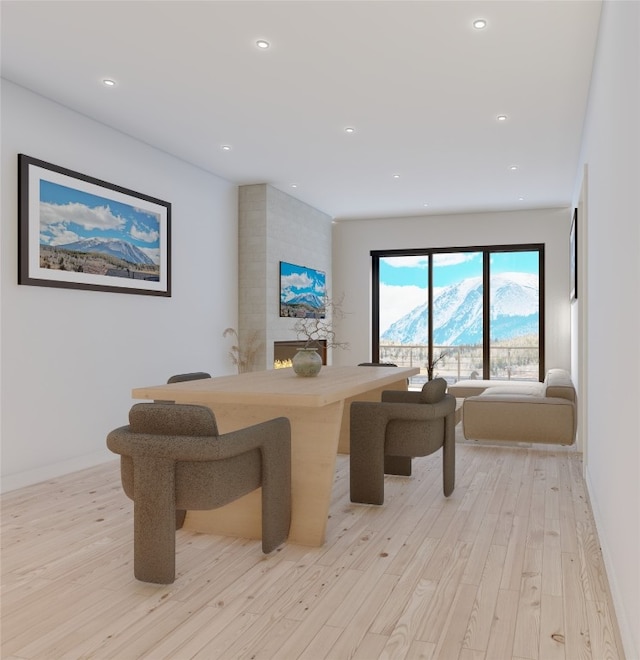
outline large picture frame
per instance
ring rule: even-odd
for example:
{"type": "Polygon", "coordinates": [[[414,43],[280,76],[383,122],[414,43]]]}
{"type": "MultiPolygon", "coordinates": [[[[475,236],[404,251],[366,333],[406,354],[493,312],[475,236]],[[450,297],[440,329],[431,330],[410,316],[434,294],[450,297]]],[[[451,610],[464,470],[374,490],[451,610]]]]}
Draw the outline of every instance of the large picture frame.
{"type": "Polygon", "coordinates": [[[570,232],[570,283],[570,300],[577,300],[578,296],[578,218],[577,209],[574,209],[570,232]]]}
{"type": "Polygon", "coordinates": [[[281,261],[280,266],[280,317],[301,318],[317,318],[324,319],[326,314],[326,276],[325,272],[311,268],[281,261]]]}
{"type": "Polygon", "coordinates": [[[18,154],[19,229],[18,234],[18,284],[171,297],[171,203],[22,154],[18,154]]]}

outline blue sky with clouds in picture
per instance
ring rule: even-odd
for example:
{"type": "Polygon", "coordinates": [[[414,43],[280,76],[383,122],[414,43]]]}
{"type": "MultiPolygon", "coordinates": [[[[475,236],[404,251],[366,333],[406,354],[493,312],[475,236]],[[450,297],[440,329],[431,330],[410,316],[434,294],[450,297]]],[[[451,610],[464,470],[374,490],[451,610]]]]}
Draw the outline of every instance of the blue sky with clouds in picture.
{"type": "Polygon", "coordinates": [[[160,262],[160,217],[156,214],[118,201],[65,186],[42,179],[40,183],[40,241],[41,245],[62,246],[90,238],[122,240],[139,248],[156,263],[160,262]]]}
{"type": "Polygon", "coordinates": [[[326,278],[326,274],[321,271],[285,262],[280,262],[281,289],[281,302],[285,302],[296,296],[307,295],[314,295],[320,297],[325,296],[326,278]]]}

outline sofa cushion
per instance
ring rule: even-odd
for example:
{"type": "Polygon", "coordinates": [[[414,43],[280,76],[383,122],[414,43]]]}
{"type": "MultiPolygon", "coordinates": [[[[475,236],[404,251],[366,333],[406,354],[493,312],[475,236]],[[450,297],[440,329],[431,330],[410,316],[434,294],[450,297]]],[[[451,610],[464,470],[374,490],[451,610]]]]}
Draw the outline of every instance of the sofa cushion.
{"type": "Polygon", "coordinates": [[[492,395],[509,395],[516,394],[519,396],[545,396],[545,385],[542,383],[526,383],[519,382],[515,388],[509,384],[501,384],[500,386],[490,387],[484,390],[481,395],[483,396],[492,395]]]}
{"type": "Polygon", "coordinates": [[[444,398],[447,388],[447,381],[442,378],[436,378],[426,382],[422,388],[421,393],[421,401],[424,403],[436,403],[440,401],[444,398]]]}
{"type": "Polygon", "coordinates": [[[533,384],[539,384],[535,381],[499,380],[498,379],[490,380],[480,380],[469,379],[465,380],[461,380],[449,386],[448,391],[457,398],[464,398],[479,395],[488,388],[499,387],[508,387],[512,393],[514,391],[520,392],[523,388],[525,390],[533,384]]]}

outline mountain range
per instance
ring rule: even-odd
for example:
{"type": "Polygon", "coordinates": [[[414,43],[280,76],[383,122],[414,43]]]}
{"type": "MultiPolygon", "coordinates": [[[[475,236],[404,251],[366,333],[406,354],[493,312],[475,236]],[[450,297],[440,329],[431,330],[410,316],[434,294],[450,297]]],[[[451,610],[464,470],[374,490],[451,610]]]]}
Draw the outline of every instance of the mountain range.
{"type": "Polygon", "coordinates": [[[322,297],[312,293],[305,293],[292,296],[282,302],[288,305],[305,305],[315,309],[321,309],[324,305],[324,301],[322,297]]]}
{"type": "Polygon", "coordinates": [[[120,239],[113,239],[94,237],[59,246],[56,247],[79,252],[86,252],[106,254],[126,261],[135,264],[154,265],[154,261],[141,250],[132,244],[120,239]]]}
{"type": "MultiPolygon", "coordinates": [[[[522,273],[503,273],[491,277],[490,301],[491,305],[491,340],[500,340],[538,333],[539,313],[539,287],[537,275],[522,273]]],[[[446,346],[461,345],[474,345],[482,341],[483,325],[483,288],[482,277],[466,279],[442,289],[433,302],[433,344],[446,346]]],[[[394,322],[381,336],[382,341],[394,344],[428,344],[427,303],[424,303],[394,322]]]]}

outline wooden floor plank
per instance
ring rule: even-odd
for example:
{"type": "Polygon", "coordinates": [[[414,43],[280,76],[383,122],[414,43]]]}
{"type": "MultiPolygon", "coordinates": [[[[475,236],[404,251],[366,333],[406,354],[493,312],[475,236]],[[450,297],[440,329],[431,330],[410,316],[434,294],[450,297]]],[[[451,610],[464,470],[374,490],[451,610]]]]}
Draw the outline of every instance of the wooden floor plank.
{"type": "Polygon", "coordinates": [[[552,595],[542,592],[541,600],[540,637],[539,654],[540,660],[568,660],[565,654],[566,647],[564,629],[565,631],[564,621],[563,604],[561,596],[552,595]]]}
{"type": "Polygon", "coordinates": [[[498,446],[460,441],[457,447],[456,489],[450,498],[443,498],[441,454],[414,460],[412,477],[385,477],[385,503],[381,506],[356,505],[349,500],[349,457],[338,456],[325,545],[316,549],[287,543],[269,555],[262,555],[259,541],[179,531],[176,536],[177,579],[173,585],[150,585],[133,579],[132,504],[122,493],[117,460],[6,494],[2,498],[2,634],[0,656],[16,660],[126,660],[259,659],[292,660],[405,658],[411,660],[624,660],[602,556],[582,474],[581,456],[574,448],[498,446]]]}
{"type": "Polygon", "coordinates": [[[513,645],[515,633],[517,607],[519,594],[515,591],[501,589],[498,594],[494,618],[488,643],[486,654],[487,658],[513,658],[513,645]]]}
{"type": "Polygon", "coordinates": [[[476,597],[469,618],[463,648],[477,651],[486,652],[493,623],[506,552],[506,547],[501,545],[492,545],[489,551],[481,580],[477,590],[476,597]]]}

